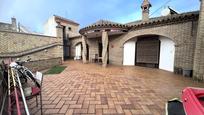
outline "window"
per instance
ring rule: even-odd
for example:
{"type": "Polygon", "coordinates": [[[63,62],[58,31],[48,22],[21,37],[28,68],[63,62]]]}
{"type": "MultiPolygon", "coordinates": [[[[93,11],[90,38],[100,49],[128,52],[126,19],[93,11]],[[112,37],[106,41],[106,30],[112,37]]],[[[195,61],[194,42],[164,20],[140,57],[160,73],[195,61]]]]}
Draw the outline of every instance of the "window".
{"type": "Polygon", "coordinates": [[[67,30],[72,31],[72,28],[70,27],[67,28],[69,29],[67,30]]]}

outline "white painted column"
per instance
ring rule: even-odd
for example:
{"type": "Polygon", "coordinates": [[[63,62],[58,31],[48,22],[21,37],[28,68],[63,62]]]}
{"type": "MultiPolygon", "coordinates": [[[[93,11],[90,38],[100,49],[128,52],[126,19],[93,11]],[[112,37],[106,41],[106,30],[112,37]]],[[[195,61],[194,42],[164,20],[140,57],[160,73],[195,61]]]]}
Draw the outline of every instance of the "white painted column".
{"type": "Polygon", "coordinates": [[[86,60],[87,51],[86,42],[86,38],[83,34],[82,39],[83,52],[82,53],[83,63],[87,63],[87,58],[86,60]]]}
{"type": "Polygon", "coordinates": [[[107,66],[108,56],[108,32],[104,30],[102,33],[102,43],[103,47],[102,52],[102,66],[105,67],[107,66]]]}

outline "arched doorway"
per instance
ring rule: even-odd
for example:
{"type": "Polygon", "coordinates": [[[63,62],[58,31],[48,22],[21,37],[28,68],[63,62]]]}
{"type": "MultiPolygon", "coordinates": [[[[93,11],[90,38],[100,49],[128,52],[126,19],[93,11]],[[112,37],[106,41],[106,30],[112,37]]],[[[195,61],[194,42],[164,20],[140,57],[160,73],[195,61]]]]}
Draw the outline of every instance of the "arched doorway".
{"type": "MultiPolygon", "coordinates": [[[[75,47],[75,55],[74,59],[77,60],[81,60],[82,58],[83,47],[81,42],[80,42],[76,44],[75,47]]],[[[89,58],[89,46],[90,45],[86,44],[86,49],[87,47],[86,54],[86,60],[90,59],[89,58]]]]}
{"type": "Polygon", "coordinates": [[[123,59],[123,65],[129,65],[134,66],[132,65],[147,67],[157,68],[173,72],[174,66],[174,65],[175,45],[173,41],[167,37],[155,35],[147,35],[143,36],[139,36],[131,39],[124,43],[126,44],[122,45],[124,46],[123,59]]]}
{"type": "Polygon", "coordinates": [[[75,60],[81,60],[82,58],[82,43],[78,43],[77,45],[76,43],[75,50],[75,60]]]}

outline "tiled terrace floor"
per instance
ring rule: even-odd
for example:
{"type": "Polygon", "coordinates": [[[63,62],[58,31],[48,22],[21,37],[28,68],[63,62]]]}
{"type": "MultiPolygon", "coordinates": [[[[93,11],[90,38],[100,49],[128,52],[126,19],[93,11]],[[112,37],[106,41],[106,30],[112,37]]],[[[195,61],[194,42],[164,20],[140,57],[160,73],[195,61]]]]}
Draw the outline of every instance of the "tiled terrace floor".
{"type": "MultiPolygon", "coordinates": [[[[193,86],[204,87],[204,83],[198,83],[191,80],[191,79],[180,76],[164,71],[156,69],[137,67],[130,67],[110,66],[107,68],[102,68],[101,65],[93,64],[83,64],[80,62],[73,61],[69,61],[64,64],[68,66],[64,72],[58,75],[46,76],[44,77],[43,88],[43,113],[46,114],[70,115],[73,114],[89,114],[106,115],[110,114],[121,115],[165,115],[165,104],[167,100],[175,97],[179,97],[182,89],[188,86],[193,86]]],[[[39,114],[38,110],[35,106],[35,99],[29,101],[30,112],[33,114],[39,114]]]]}

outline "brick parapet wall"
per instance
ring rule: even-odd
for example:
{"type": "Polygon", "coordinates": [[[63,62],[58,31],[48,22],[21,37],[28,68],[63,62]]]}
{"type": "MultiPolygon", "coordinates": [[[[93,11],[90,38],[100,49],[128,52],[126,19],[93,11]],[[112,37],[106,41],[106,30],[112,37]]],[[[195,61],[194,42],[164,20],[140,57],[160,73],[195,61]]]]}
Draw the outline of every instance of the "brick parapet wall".
{"type": "Polygon", "coordinates": [[[28,56],[33,60],[31,61],[44,60],[61,57],[61,60],[63,56],[63,52],[62,39],[56,37],[40,35],[23,33],[15,32],[0,31],[0,60],[5,60],[3,59],[12,58],[14,61],[16,58],[20,58],[22,60],[27,60],[28,56]]]}
{"type": "Polygon", "coordinates": [[[7,31],[16,32],[17,30],[17,28],[11,24],[7,23],[4,23],[0,22],[0,31],[7,31]]]}
{"type": "Polygon", "coordinates": [[[58,42],[62,41],[61,40],[56,38],[57,37],[46,36],[42,35],[30,34],[15,32],[0,31],[0,53],[11,53],[20,52],[31,49],[42,46],[58,42]]]}

